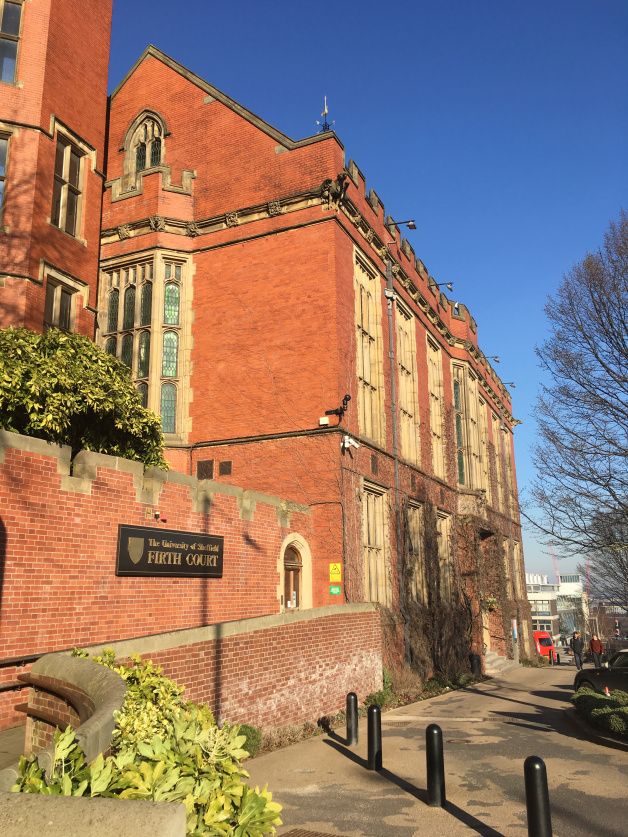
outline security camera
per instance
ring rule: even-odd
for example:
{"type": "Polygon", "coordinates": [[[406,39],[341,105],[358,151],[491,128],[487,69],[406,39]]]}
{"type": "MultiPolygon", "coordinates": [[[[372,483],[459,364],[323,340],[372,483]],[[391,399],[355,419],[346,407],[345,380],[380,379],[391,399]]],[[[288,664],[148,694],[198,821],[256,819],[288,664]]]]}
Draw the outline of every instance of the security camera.
{"type": "Polygon", "coordinates": [[[342,441],[342,449],[345,450],[349,449],[351,446],[357,449],[361,446],[359,443],[347,434],[344,434],[342,441]]]}

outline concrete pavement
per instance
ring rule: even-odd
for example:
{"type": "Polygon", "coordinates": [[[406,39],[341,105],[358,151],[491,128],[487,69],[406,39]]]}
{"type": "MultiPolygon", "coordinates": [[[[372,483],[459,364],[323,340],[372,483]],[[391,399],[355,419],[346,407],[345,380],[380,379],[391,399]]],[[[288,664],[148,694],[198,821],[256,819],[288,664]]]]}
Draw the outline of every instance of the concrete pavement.
{"type": "Polygon", "coordinates": [[[516,668],[498,679],[385,713],[382,717],[384,770],[378,774],[366,770],[366,723],[361,718],[360,745],[348,749],[341,740],[344,731],[309,740],[247,762],[252,784],[268,784],[275,798],[284,805],[282,835],[344,835],[348,837],[408,837],[435,834],[527,835],[523,763],[528,754],[541,756],[547,765],[554,832],[558,837],[625,836],[628,819],[628,747],[622,744],[603,744],[591,742],[567,716],[575,669],[571,665],[548,669],[516,668]],[[445,741],[445,763],[448,810],[428,808],[425,802],[425,727],[434,721],[442,727],[445,741]]]}

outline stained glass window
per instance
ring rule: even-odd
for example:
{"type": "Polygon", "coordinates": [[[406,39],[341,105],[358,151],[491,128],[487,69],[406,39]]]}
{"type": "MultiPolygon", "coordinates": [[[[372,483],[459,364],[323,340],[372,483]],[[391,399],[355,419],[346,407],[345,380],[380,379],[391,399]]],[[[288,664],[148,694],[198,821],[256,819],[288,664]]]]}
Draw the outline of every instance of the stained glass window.
{"type": "Polygon", "coordinates": [[[145,282],[142,286],[141,292],[140,313],[140,325],[150,325],[151,321],[152,305],[152,282],[145,282]]]}
{"type": "Polygon", "coordinates": [[[151,166],[158,166],[161,162],[161,139],[157,136],[153,141],[151,145],[151,158],[150,162],[151,166]]]}
{"type": "Polygon", "coordinates": [[[139,143],[136,149],[136,171],[143,171],[146,167],[146,147],[145,143],[139,143]]]}
{"type": "Polygon", "coordinates": [[[138,377],[147,377],[149,372],[150,340],[150,332],[144,331],[140,333],[138,349],[138,377]]]}
{"type": "Polygon", "coordinates": [[[115,357],[117,353],[117,337],[111,337],[106,340],[105,346],[105,351],[109,354],[115,357]]]}
{"type": "Polygon", "coordinates": [[[119,298],[119,290],[114,288],[110,291],[108,301],[108,312],[107,331],[112,332],[117,330],[118,320],[119,298]]]}
{"type": "Polygon", "coordinates": [[[162,424],[163,433],[174,433],[176,429],[176,389],[174,385],[169,383],[164,383],[161,389],[161,398],[160,409],[162,424]]]}
{"type": "Polygon", "coordinates": [[[126,289],[124,299],[123,329],[130,329],[134,327],[135,317],[135,304],[136,292],[135,287],[131,285],[126,289]]]}
{"type": "Polygon", "coordinates": [[[138,395],[139,393],[141,403],[143,407],[147,407],[148,403],[148,385],[145,383],[140,383],[137,387],[138,395]]]}
{"type": "Polygon", "coordinates": [[[163,340],[162,373],[163,377],[176,377],[178,364],[178,333],[169,331],[164,333],[163,340]]]}
{"type": "MultiPolygon", "coordinates": [[[[465,458],[464,421],[464,410],[462,384],[460,379],[456,378],[453,382],[454,410],[455,418],[456,452],[458,476],[458,482],[465,485],[465,458]]],[[[457,367],[454,370],[454,375],[459,376],[463,375],[462,370],[457,367]]]]}
{"type": "Polygon", "coordinates": [[[179,286],[170,282],[165,285],[164,300],[164,323],[178,325],[179,321],[180,293],[179,286]]]}
{"type": "Polygon", "coordinates": [[[121,356],[122,362],[130,368],[132,367],[133,353],[133,337],[131,334],[127,334],[122,337],[121,356]]]}

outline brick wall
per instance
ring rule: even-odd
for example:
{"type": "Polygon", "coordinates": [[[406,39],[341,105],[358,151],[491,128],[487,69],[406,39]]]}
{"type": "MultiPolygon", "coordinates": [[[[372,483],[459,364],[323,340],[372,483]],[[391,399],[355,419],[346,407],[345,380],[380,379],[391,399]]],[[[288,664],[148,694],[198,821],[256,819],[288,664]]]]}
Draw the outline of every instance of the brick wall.
{"type": "MultiPolygon", "coordinates": [[[[170,472],[146,471],[139,463],[83,452],[76,458],[73,477],[69,475],[69,450],[3,431],[0,438],[0,660],[187,628],[279,612],[277,566],[283,541],[293,531],[309,541],[311,537],[311,517],[306,507],[265,495],[170,472]],[[222,579],[119,577],[115,576],[118,523],[224,536],[224,569],[222,579]]],[[[0,724],[20,722],[10,709],[19,693],[0,694],[0,724]]],[[[0,683],[13,682],[23,668],[0,666],[0,683]]]]}
{"type": "Polygon", "coordinates": [[[382,649],[379,613],[371,603],[337,606],[245,620],[171,635],[109,645],[120,658],[136,653],[162,666],[165,674],[186,687],[186,696],[195,701],[207,703],[220,719],[255,724],[265,728],[316,720],[323,715],[343,710],[348,691],[356,691],[360,700],[382,686],[382,649]]]}

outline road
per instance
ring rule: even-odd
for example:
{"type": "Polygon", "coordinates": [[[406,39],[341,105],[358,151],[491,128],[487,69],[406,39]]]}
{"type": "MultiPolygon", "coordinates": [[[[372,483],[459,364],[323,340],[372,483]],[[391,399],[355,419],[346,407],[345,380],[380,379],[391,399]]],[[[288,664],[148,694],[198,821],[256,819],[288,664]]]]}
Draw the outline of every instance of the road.
{"type": "Polygon", "coordinates": [[[268,785],[277,800],[284,805],[282,835],[346,835],[350,837],[411,837],[446,834],[527,835],[522,761],[529,755],[542,756],[547,767],[554,834],[560,837],[624,837],[628,832],[628,747],[618,743],[597,743],[588,739],[568,717],[575,669],[571,665],[548,669],[517,668],[497,679],[383,714],[383,772],[378,774],[365,770],[366,724],[361,720],[360,745],[350,749],[344,746],[341,730],[257,758],[247,763],[253,784],[268,785]],[[438,723],[444,731],[448,810],[428,808],[425,803],[425,766],[424,729],[430,723],[438,723]]]}

